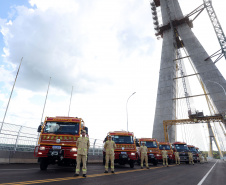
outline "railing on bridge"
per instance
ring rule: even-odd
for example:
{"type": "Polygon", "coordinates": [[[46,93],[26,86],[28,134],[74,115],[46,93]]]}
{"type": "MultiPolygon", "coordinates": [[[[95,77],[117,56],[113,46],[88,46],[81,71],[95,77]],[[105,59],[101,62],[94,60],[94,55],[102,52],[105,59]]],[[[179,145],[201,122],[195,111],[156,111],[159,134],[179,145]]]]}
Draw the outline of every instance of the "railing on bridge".
{"type": "MultiPolygon", "coordinates": [[[[39,135],[36,128],[27,127],[25,126],[8,123],[3,122],[5,123],[0,122],[0,128],[2,128],[0,132],[0,150],[9,151],[16,151],[29,152],[33,152],[36,145],[37,145],[38,141],[39,135]]],[[[93,139],[95,138],[90,138],[90,144],[89,155],[102,155],[103,144],[103,140],[93,139]]]]}

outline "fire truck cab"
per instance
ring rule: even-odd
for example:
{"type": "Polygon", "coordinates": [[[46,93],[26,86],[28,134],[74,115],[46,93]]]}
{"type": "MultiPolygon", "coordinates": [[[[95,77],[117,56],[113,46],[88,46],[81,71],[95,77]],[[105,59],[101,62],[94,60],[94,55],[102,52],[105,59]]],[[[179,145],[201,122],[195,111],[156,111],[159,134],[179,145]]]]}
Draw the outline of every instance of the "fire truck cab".
{"type": "Polygon", "coordinates": [[[189,162],[189,158],[188,154],[189,150],[187,144],[184,142],[175,142],[172,144],[172,148],[174,152],[179,152],[180,162],[184,162],[188,164],[189,162]]]}
{"type": "MultiPolygon", "coordinates": [[[[114,152],[115,156],[115,158],[114,162],[119,164],[122,165],[129,164],[132,169],[134,166],[134,164],[137,160],[138,156],[133,132],[121,131],[112,131],[107,134],[112,136],[112,140],[116,143],[116,147],[114,152]]],[[[103,164],[105,164],[105,156],[106,154],[105,149],[103,149],[103,164]]],[[[104,144],[107,140],[107,136],[104,141],[104,144]]]]}
{"type": "Polygon", "coordinates": [[[40,133],[38,144],[35,148],[34,152],[34,156],[38,158],[38,162],[40,163],[40,170],[46,170],[49,164],[58,164],[59,166],[64,165],[72,166],[76,165],[77,150],[76,146],[76,142],[80,135],[82,130],[86,130],[87,135],[88,133],[88,129],[85,125],[84,121],[80,118],[74,117],[46,117],[44,123],[37,128],[40,133]]]}
{"type": "MultiPolygon", "coordinates": [[[[140,138],[139,141],[139,146],[141,146],[143,141],[144,143],[145,141],[145,145],[148,149],[148,161],[149,163],[153,163],[154,166],[157,166],[158,162],[162,159],[161,154],[159,149],[159,145],[157,141],[157,139],[149,138],[140,138]]],[[[139,158],[138,159],[138,163],[140,163],[141,153],[140,155],[139,149],[138,147],[138,154],[139,158]]]]}
{"type": "Polygon", "coordinates": [[[198,147],[195,147],[196,150],[199,155],[201,153],[202,155],[202,153],[199,149],[198,147]]]}
{"type": "MultiPolygon", "coordinates": [[[[168,154],[168,163],[170,164],[174,162],[175,161],[175,157],[170,143],[168,142],[159,142],[159,146],[160,152],[160,154],[164,147],[167,152],[168,154]]],[[[161,157],[161,162],[162,160],[162,155],[161,157]]]]}
{"type": "Polygon", "coordinates": [[[197,151],[195,146],[191,145],[187,145],[189,150],[190,150],[191,153],[192,151],[193,156],[193,160],[195,163],[199,162],[199,158],[198,151],[197,151]]]}

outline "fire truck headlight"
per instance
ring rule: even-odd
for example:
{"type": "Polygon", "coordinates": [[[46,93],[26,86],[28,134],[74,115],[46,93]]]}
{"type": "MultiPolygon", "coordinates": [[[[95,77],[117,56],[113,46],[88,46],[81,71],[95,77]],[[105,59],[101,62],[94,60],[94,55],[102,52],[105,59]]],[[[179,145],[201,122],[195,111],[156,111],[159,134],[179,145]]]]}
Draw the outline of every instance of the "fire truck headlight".
{"type": "Polygon", "coordinates": [[[40,150],[44,151],[45,149],[44,145],[43,147],[42,145],[40,148],[39,146],[39,150],[40,150]]]}
{"type": "Polygon", "coordinates": [[[38,152],[39,155],[42,155],[42,152],[38,152]]]}
{"type": "Polygon", "coordinates": [[[155,156],[159,156],[158,157],[162,155],[158,154],[155,156]]]}
{"type": "Polygon", "coordinates": [[[136,153],[131,153],[131,156],[134,156],[135,154],[136,153]]]}
{"type": "Polygon", "coordinates": [[[71,148],[70,152],[76,152],[77,150],[77,148],[71,148]]]}

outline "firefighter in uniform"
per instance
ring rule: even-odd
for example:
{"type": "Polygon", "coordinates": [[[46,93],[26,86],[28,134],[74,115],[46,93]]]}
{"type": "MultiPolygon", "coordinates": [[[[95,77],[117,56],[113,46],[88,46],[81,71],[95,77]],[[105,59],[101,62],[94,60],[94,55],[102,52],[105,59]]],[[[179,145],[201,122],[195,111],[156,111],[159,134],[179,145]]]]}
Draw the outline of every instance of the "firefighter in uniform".
{"type": "Polygon", "coordinates": [[[199,155],[199,158],[200,164],[204,163],[203,157],[201,153],[197,154],[199,155]]]}
{"type": "Polygon", "coordinates": [[[141,157],[141,169],[143,169],[143,163],[145,159],[145,164],[147,169],[149,169],[148,162],[147,152],[148,150],[146,145],[145,147],[145,142],[142,142],[142,145],[139,149],[139,150],[141,157]]]}
{"type": "Polygon", "coordinates": [[[109,140],[105,142],[104,148],[106,152],[105,163],[105,172],[103,173],[108,173],[108,166],[109,160],[110,158],[111,166],[111,172],[114,173],[114,151],[116,147],[116,145],[114,141],[112,141],[112,138],[109,134],[108,139],[109,140]]]}
{"type": "Polygon", "coordinates": [[[189,164],[193,164],[194,166],[193,156],[192,152],[188,152],[189,162],[189,164]]]}
{"type": "Polygon", "coordinates": [[[208,164],[208,162],[205,152],[204,154],[204,162],[207,162],[208,164]]]}
{"type": "Polygon", "coordinates": [[[175,156],[175,163],[178,165],[180,165],[180,161],[179,152],[175,152],[174,154],[175,156]]]}
{"type": "Polygon", "coordinates": [[[165,149],[165,147],[163,147],[162,154],[163,166],[167,165],[166,166],[168,167],[168,160],[167,155],[168,157],[168,153],[165,149]]]}
{"type": "Polygon", "coordinates": [[[89,139],[90,138],[86,137],[85,138],[86,132],[85,130],[82,130],[82,137],[78,138],[77,143],[76,141],[77,151],[77,159],[76,172],[74,176],[79,176],[80,168],[80,164],[82,160],[83,166],[82,170],[83,174],[83,177],[86,177],[87,167],[86,169],[86,164],[88,151],[90,146],[89,139]]]}

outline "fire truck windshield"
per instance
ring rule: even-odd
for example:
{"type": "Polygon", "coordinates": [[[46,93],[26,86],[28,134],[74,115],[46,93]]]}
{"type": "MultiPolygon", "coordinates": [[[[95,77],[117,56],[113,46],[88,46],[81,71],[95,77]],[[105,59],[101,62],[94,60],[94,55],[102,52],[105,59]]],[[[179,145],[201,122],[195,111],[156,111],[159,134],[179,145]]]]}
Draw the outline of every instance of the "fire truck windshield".
{"type": "Polygon", "coordinates": [[[170,145],[159,145],[159,149],[162,150],[163,150],[164,147],[165,149],[166,150],[170,150],[170,148],[171,150],[170,145]]]}
{"type": "Polygon", "coordinates": [[[197,152],[195,148],[193,147],[189,147],[189,150],[192,152],[197,152]]]}
{"type": "Polygon", "coordinates": [[[177,144],[176,143],[175,148],[178,152],[189,152],[189,150],[186,144],[177,144]]]}
{"type": "Polygon", "coordinates": [[[144,144],[148,147],[146,148],[157,148],[157,144],[156,141],[146,141],[146,144],[144,144]]]}
{"type": "Polygon", "coordinates": [[[133,144],[134,143],[133,136],[124,136],[118,135],[120,136],[116,135],[114,135],[113,134],[112,139],[116,144],[133,144]]]}
{"type": "Polygon", "coordinates": [[[42,133],[46,133],[63,134],[68,134],[75,135],[79,133],[79,123],[67,122],[46,122],[45,129],[44,127],[44,132],[42,133]]]}

